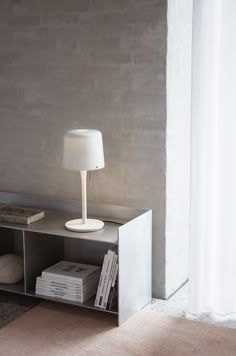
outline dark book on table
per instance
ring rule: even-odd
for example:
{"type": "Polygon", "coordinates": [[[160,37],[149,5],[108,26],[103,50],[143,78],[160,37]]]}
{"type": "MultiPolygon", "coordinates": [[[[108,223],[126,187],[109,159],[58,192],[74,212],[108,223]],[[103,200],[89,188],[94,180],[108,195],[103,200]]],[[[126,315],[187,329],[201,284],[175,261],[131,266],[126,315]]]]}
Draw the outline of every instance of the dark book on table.
{"type": "Polygon", "coordinates": [[[13,206],[1,206],[0,209],[0,221],[4,222],[8,222],[24,224],[29,224],[34,222],[45,217],[45,212],[41,210],[37,209],[21,207],[13,206]]]}

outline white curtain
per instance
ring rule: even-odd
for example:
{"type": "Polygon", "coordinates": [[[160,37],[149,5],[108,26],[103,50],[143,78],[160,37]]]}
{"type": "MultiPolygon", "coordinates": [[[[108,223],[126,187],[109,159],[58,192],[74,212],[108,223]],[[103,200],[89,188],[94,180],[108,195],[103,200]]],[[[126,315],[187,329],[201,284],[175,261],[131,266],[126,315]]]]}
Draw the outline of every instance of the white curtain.
{"type": "Polygon", "coordinates": [[[193,29],[192,110],[191,145],[190,238],[190,301],[189,308],[190,312],[195,314],[210,310],[222,315],[236,313],[236,0],[194,0],[193,29]]]}

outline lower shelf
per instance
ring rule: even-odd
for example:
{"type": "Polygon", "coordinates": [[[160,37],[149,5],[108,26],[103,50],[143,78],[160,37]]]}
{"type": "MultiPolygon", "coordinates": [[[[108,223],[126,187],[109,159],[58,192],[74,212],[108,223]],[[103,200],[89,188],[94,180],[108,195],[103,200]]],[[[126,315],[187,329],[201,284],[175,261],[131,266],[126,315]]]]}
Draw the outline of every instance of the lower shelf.
{"type": "Polygon", "coordinates": [[[24,281],[14,284],[0,284],[0,291],[4,291],[16,293],[21,294],[25,294],[24,283],[24,281]]]}
{"type": "Polygon", "coordinates": [[[79,307],[91,309],[108,313],[118,315],[118,313],[116,309],[108,310],[102,309],[94,306],[95,298],[96,297],[93,297],[88,300],[84,303],[75,302],[58,298],[51,297],[43,295],[36,294],[34,291],[28,292],[30,293],[25,293],[24,282],[23,280],[22,282],[14,284],[0,284],[0,291],[4,291],[9,292],[20,294],[32,297],[37,298],[53,301],[66,304],[74,305],[79,307]]]}
{"type": "Polygon", "coordinates": [[[95,307],[94,305],[95,297],[93,297],[88,300],[84,303],[80,303],[71,301],[68,301],[63,299],[51,297],[43,295],[35,294],[35,292],[31,292],[26,294],[29,296],[47,300],[53,301],[65,304],[74,305],[80,307],[91,309],[108,313],[118,315],[118,312],[115,310],[107,310],[95,307]]]}

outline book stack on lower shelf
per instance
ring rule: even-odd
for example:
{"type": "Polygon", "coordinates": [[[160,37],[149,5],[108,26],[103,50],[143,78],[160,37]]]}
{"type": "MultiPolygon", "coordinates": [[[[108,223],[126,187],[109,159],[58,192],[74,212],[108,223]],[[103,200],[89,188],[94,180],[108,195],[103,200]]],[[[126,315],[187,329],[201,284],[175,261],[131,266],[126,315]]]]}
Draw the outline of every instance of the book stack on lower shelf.
{"type": "Polygon", "coordinates": [[[98,287],[94,306],[100,308],[110,310],[117,306],[118,290],[117,284],[118,276],[118,257],[116,251],[112,250],[108,250],[107,254],[104,257],[103,264],[98,287]]]}
{"type": "Polygon", "coordinates": [[[60,261],[60,262],[50,267],[43,271],[41,276],[37,277],[36,286],[36,294],[38,295],[51,297],[81,303],[83,303],[90,298],[95,295],[97,290],[101,268],[97,266],[83,264],[66,261],[60,261]]]}

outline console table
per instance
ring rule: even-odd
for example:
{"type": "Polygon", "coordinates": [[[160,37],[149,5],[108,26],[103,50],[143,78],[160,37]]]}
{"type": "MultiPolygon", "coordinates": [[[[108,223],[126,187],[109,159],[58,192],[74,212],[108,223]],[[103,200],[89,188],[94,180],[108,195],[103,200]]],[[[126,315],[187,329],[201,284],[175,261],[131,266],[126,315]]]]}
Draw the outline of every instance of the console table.
{"type": "Polygon", "coordinates": [[[46,214],[45,218],[28,225],[0,222],[0,255],[14,253],[22,255],[24,259],[24,280],[19,283],[10,285],[0,284],[0,290],[13,292],[35,297],[35,289],[36,279],[44,269],[62,260],[72,261],[102,266],[104,256],[108,249],[117,245],[119,269],[118,278],[118,308],[113,310],[105,310],[94,307],[95,296],[83,304],[49,297],[42,298],[59,302],[71,304],[81,307],[97,310],[117,315],[118,326],[122,324],[137,311],[151,300],[151,279],[152,214],[151,210],[130,208],[118,206],[89,203],[88,208],[89,216],[98,218],[104,221],[105,225],[103,229],[95,232],[81,233],[68,231],[64,227],[65,221],[79,217],[81,212],[80,202],[71,200],[4,192],[0,192],[0,205],[7,205],[24,206],[43,209],[46,214]]]}

